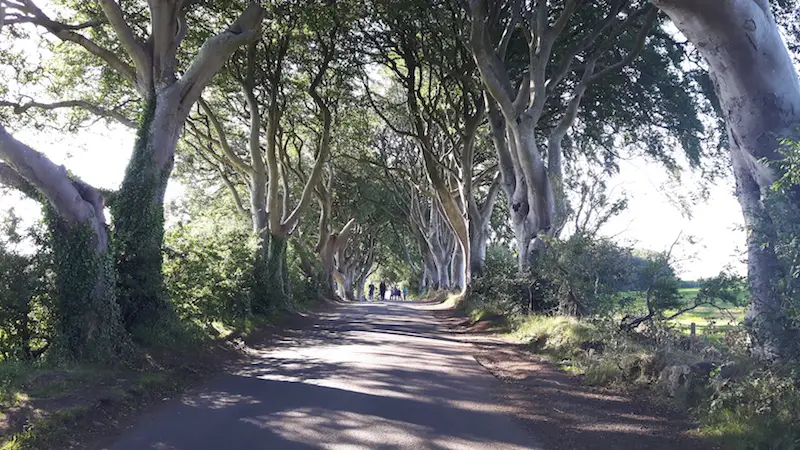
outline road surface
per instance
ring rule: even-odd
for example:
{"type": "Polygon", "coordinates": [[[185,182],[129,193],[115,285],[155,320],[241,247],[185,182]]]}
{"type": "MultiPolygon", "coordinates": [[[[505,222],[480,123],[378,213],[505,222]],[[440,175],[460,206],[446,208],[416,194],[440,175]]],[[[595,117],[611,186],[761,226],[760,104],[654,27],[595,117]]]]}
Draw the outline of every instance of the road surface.
{"type": "Polygon", "coordinates": [[[483,449],[501,450],[538,449],[536,442],[514,417],[492,397],[491,391],[498,381],[471,357],[470,346],[438,329],[430,313],[410,304],[384,303],[380,304],[349,304],[321,314],[315,324],[289,333],[256,352],[253,357],[179,401],[172,402],[142,419],[105,448],[112,450],[295,449],[483,449]]]}

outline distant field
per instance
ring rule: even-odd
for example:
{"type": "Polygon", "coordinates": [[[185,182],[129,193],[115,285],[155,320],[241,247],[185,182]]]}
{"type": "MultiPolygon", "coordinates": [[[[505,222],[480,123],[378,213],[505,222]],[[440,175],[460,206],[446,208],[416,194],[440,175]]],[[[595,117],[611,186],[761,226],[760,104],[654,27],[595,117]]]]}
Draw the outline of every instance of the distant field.
{"type": "MultiPolygon", "coordinates": [[[[691,311],[685,313],[669,322],[675,324],[685,335],[690,333],[691,323],[696,323],[697,334],[703,334],[708,327],[713,322],[717,331],[724,331],[731,328],[736,325],[740,324],[743,320],[746,309],[745,307],[739,307],[729,304],[720,304],[727,312],[711,306],[701,306],[691,311]]],[[[688,305],[698,293],[699,288],[688,288],[679,290],[688,305]]],[[[672,314],[676,311],[666,311],[667,316],[672,314]]],[[[636,293],[641,294],[643,298],[643,293],[636,293]]]]}

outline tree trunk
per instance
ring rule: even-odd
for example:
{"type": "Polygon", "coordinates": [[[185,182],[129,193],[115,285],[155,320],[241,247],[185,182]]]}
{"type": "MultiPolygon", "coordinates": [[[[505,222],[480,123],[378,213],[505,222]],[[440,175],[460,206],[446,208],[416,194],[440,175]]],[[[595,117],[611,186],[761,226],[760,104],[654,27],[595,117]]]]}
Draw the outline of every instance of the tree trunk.
{"type": "Polygon", "coordinates": [[[125,335],[121,324],[119,307],[116,301],[116,271],[109,250],[109,237],[104,214],[104,199],[98,190],[69,175],[63,166],[57,166],[45,156],[16,140],[0,124],[0,157],[4,162],[0,162],[0,183],[14,187],[44,204],[45,216],[50,230],[54,265],[57,341],[56,349],[66,358],[106,362],[115,360],[125,341],[125,335]]]}
{"type": "Polygon", "coordinates": [[[514,146],[521,170],[526,187],[526,191],[529,209],[528,218],[532,223],[536,234],[549,231],[553,224],[552,221],[555,214],[555,201],[547,170],[540,154],[535,135],[535,128],[538,120],[524,113],[520,121],[509,129],[514,140],[514,146]]]}
{"type": "Polygon", "coordinates": [[[502,188],[505,193],[511,223],[515,236],[518,258],[518,270],[522,272],[528,269],[530,261],[530,243],[535,235],[536,225],[531,218],[528,191],[524,176],[520,170],[516,155],[516,144],[513,137],[507,128],[505,120],[492,99],[487,95],[489,123],[492,140],[498,157],[502,188]]]}
{"type": "Polygon", "coordinates": [[[274,310],[282,308],[288,304],[289,298],[286,281],[286,255],[288,238],[272,234],[269,241],[266,272],[267,280],[266,284],[268,291],[266,296],[268,303],[266,310],[274,310]]]}
{"type": "Polygon", "coordinates": [[[334,272],[335,268],[335,245],[329,239],[323,246],[321,253],[321,257],[323,276],[323,286],[326,291],[331,294],[335,292],[334,272]]]}
{"type": "Polygon", "coordinates": [[[359,280],[356,287],[356,292],[357,296],[355,300],[360,301],[364,298],[365,284],[366,286],[366,279],[364,278],[359,280]]]}
{"type": "Polygon", "coordinates": [[[480,222],[473,220],[473,225],[470,229],[470,233],[471,249],[469,267],[470,265],[470,271],[473,277],[483,275],[484,264],[486,253],[488,237],[488,231],[485,227],[481,226],[480,222]]]}
{"type": "Polygon", "coordinates": [[[428,292],[429,286],[430,286],[429,281],[429,270],[426,264],[422,264],[422,272],[418,281],[418,294],[423,295],[428,292]]]}
{"type": "Polygon", "coordinates": [[[354,298],[353,279],[351,270],[347,270],[343,271],[336,271],[336,277],[338,286],[339,296],[344,299],[352,301],[354,298]]]}
{"type": "Polygon", "coordinates": [[[259,236],[254,252],[253,265],[251,269],[251,290],[250,306],[251,312],[258,314],[266,314],[270,312],[269,306],[271,301],[270,294],[269,274],[270,270],[268,262],[269,252],[269,233],[264,236],[259,236]]]}
{"type": "Polygon", "coordinates": [[[164,196],[174,160],[174,153],[183,122],[179,98],[168,89],[166,94],[153,96],[146,106],[134,150],[119,191],[114,196],[111,206],[115,229],[115,246],[117,265],[119,273],[119,297],[123,320],[127,329],[131,330],[144,326],[153,326],[172,315],[165,290],[162,269],[162,249],[164,233],[164,196]]]}
{"type": "Polygon", "coordinates": [[[449,267],[450,258],[445,257],[436,255],[438,256],[435,258],[436,272],[436,276],[434,284],[437,290],[450,290],[449,267]]]}
{"type": "Polygon", "coordinates": [[[779,139],[788,135],[800,120],[800,83],[766,0],[730,0],[723,2],[704,0],[653,1],[669,15],[679,29],[698,49],[708,63],[723,116],[726,123],[738,197],[749,233],[748,240],[748,276],[751,305],[745,322],[751,327],[761,353],[769,359],[782,360],[796,353],[797,333],[791,325],[783,306],[783,295],[778,288],[781,275],[780,263],[776,254],[778,214],[791,214],[798,206],[796,200],[789,200],[783,205],[767,207],[767,196],[776,177],[771,168],[763,164],[761,160],[774,161],[782,158],[778,151],[779,139]]]}
{"type": "Polygon", "coordinates": [[[116,272],[113,259],[107,245],[97,246],[98,240],[108,242],[107,232],[103,229],[94,229],[86,223],[73,223],[63,219],[48,205],[46,215],[52,237],[51,244],[55,263],[54,280],[56,295],[56,327],[55,350],[57,354],[71,360],[93,361],[107,363],[117,359],[125,342],[125,335],[120,316],[120,310],[116,300],[116,272]]]}
{"type": "Polygon", "coordinates": [[[461,245],[459,245],[453,254],[451,262],[451,289],[462,291],[467,288],[466,275],[467,263],[464,251],[461,245]]]}
{"type": "Polygon", "coordinates": [[[515,238],[517,248],[518,264],[518,270],[521,272],[528,270],[531,260],[531,252],[534,235],[526,221],[521,223],[513,223],[515,238]]]}

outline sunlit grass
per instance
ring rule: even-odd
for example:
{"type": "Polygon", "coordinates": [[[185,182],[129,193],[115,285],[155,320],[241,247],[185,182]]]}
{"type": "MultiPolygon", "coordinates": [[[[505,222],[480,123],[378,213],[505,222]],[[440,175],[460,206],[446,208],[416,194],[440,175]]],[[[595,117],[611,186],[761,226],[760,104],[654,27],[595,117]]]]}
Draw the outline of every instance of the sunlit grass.
{"type": "MultiPolygon", "coordinates": [[[[746,307],[731,304],[721,303],[717,306],[700,306],[690,311],[684,313],[668,322],[676,327],[679,332],[686,335],[690,334],[691,324],[694,323],[698,334],[702,334],[711,331],[715,334],[729,330],[741,324],[744,318],[746,307]]],[[[690,306],[699,292],[699,288],[686,288],[678,290],[684,299],[685,305],[690,306]]],[[[644,309],[644,292],[629,292],[624,295],[633,295],[636,299],[636,305],[644,309]]],[[[669,316],[677,312],[677,310],[666,310],[663,315],[669,316]]]]}

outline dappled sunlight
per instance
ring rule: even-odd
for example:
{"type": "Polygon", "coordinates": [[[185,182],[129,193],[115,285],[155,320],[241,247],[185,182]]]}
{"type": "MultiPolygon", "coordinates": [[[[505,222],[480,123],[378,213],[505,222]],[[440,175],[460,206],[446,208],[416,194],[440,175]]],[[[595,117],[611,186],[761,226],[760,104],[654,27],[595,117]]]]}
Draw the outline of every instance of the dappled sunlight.
{"type": "Polygon", "coordinates": [[[417,305],[384,303],[380,304],[351,304],[317,315],[314,325],[282,331],[271,340],[272,346],[259,348],[211,385],[153,417],[113,450],[152,448],[155,442],[177,449],[213,448],[247,448],[284,449],[479,449],[598,448],[663,448],[664,442],[675,442],[669,433],[681,428],[670,419],[652,416],[625,397],[606,391],[576,385],[574,379],[530,356],[527,365],[509,357],[519,348],[516,344],[474,336],[466,337],[441,329],[429,315],[418,311],[417,305]],[[483,366],[509,363],[496,375],[510,383],[499,383],[483,366]],[[557,438],[557,443],[537,441],[542,437],[557,438]]]}
{"type": "Polygon", "coordinates": [[[147,432],[134,433],[115,450],[149,448],[156,442],[181,448],[253,448],[244,443],[259,442],[266,448],[335,448],[360,449],[393,448],[448,449],[537,449],[531,437],[511,419],[511,410],[498,405],[491,393],[496,380],[476,363],[470,352],[471,344],[441,331],[428,315],[420,314],[406,304],[351,304],[318,315],[315,325],[283,332],[271,339],[271,345],[253,350],[252,357],[242,361],[211,385],[151,419],[147,432]],[[178,425],[169,417],[180,417],[178,425]],[[199,423],[210,425],[198,430],[199,423]]]}
{"type": "Polygon", "coordinates": [[[261,401],[249,396],[237,395],[230,394],[226,392],[202,392],[193,396],[182,399],[184,405],[195,407],[213,409],[220,409],[242,404],[252,405],[260,403],[261,401]]]}

